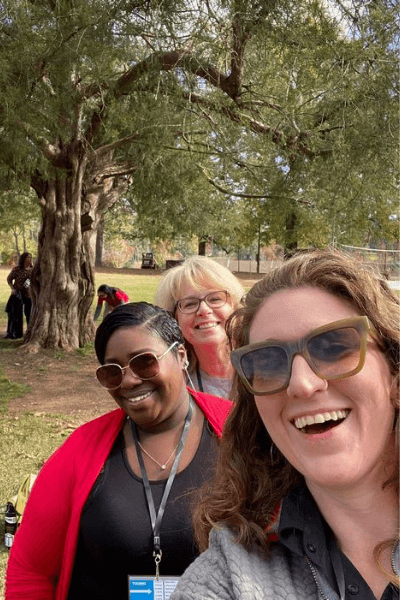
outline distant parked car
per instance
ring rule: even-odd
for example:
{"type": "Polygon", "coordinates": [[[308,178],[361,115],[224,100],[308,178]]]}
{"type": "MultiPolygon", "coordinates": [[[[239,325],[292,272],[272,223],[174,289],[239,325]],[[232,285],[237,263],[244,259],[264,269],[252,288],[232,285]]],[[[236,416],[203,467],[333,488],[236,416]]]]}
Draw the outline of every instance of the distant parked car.
{"type": "Polygon", "coordinates": [[[147,268],[148,269],[153,269],[157,268],[157,264],[154,258],[154,254],[152,252],[148,252],[146,253],[142,253],[142,261],[141,268],[143,269],[147,268]]]}

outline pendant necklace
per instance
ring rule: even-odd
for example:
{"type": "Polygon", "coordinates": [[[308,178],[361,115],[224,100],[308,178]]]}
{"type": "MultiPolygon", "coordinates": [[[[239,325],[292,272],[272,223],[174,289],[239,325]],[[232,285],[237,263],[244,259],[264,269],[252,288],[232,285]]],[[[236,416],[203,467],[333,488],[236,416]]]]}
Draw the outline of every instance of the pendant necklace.
{"type": "Polygon", "coordinates": [[[167,461],[163,464],[159,463],[154,457],[150,455],[148,451],[141,444],[138,439],[137,442],[143,452],[155,463],[159,466],[161,470],[165,470],[168,464],[171,460],[175,454],[179,446],[180,442],[179,441],[177,445],[173,450],[167,461]]]}

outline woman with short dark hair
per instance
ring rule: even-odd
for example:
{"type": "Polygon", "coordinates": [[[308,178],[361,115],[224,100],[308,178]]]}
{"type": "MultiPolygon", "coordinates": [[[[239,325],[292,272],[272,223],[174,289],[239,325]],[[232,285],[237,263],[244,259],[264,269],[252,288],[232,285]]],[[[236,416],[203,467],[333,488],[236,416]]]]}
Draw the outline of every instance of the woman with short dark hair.
{"type": "Polygon", "coordinates": [[[144,302],[119,305],[103,320],[96,332],[95,349],[100,364],[96,374],[101,385],[107,390],[120,408],[78,428],[47,462],[39,474],[27,503],[22,522],[11,549],[6,578],[6,599],[11,600],[28,597],[32,600],[70,600],[129,599],[128,585],[139,585],[158,572],[161,577],[179,577],[198,553],[192,532],[190,508],[198,489],[211,475],[216,458],[217,442],[231,405],[229,401],[186,388],[186,353],[180,328],[175,320],[167,311],[144,302]]]}

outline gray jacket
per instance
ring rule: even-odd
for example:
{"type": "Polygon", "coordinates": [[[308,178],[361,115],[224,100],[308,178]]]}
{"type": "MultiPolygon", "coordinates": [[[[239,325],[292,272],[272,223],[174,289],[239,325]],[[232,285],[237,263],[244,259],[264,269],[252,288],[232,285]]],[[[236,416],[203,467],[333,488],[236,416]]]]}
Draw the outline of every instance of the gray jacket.
{"type": "Polygon", "coordinates": [[[270,556],[267,558],[265,553],[257,547],[248,552],[243,546],[233,543],[231,533],[226,529],[212,530],[210,538],[210,547],[192,563],[181,578],[177,587],[169,600],[339,600],[338,596],[308,559],[295,555],[278,544],[274,544],[270,556]]]}

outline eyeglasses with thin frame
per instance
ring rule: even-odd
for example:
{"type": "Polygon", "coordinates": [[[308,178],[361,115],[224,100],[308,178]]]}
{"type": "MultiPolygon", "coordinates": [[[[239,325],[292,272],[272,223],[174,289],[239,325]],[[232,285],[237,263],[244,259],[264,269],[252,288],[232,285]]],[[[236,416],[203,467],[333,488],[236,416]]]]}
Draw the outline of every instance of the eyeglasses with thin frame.
{"type": "Polygon", "coordinates": [[[174,308],[174,313],[177,308],[183,313],[186,314],[197,312],[202,301],[203,301],[211,308],[219,308],[223,306],[227,303],[229,297],[229,293],[225,290],[210,292],[204,296],[200,298],[194,297],[188,297],[181,299],[177,301],[174,308]]]}
{"type": "Polygon", "coordinates": [[[121,386],[125,372],[129,368],[135,376],[142,380],[149,380],[157,376],[160,370],[159,361],[180,342],[176,341],[164,351],[164,353],[158,356],[151,352],[145,352],[137,355],[131,358],[127,366],[123,367],[117,364],[111,363],[102,365],[96,369],[96,376],[100,384],[108,390],[114,390],[121,386]]]}
{"type": "Polygon", "coordinates": [[[316,375],[324,380],[340,380],[353,376],[363,368],[365,359],[368,334],[376,337],[376,332],[366,316],[361,316],[344,319],[321,326],[300,339],[290,342],[270,340],[245,346],[231,352],[231,361],[245,387],[254,395],[267,395],[276,393],[288,387],[290,381],[293,359],[298,354],[302,356],[316,375]]]}

